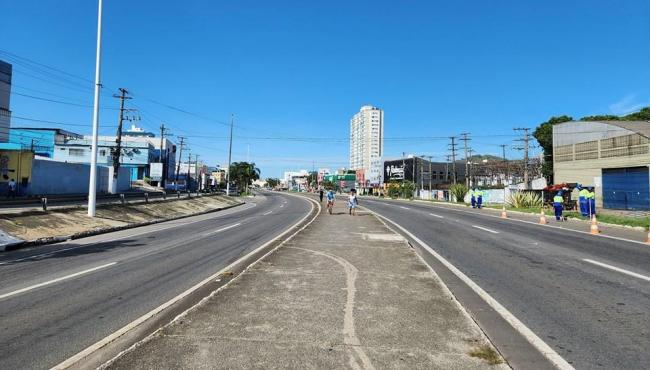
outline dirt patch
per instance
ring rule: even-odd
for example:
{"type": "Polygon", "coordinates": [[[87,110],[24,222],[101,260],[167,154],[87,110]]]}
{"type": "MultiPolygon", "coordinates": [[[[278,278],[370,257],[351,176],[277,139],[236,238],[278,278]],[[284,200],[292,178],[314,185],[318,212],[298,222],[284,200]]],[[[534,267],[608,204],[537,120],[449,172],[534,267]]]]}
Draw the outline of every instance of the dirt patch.
{"type": "Polygon", "coordinates": [[[188,199],[178,199],[149,203],[98,206],[95,219],[88,217],[86,208],[59,209],[47,212],[34,211],[17,214],[9,214],[0,216],[0,229],[17,238],[28,241],[46,238],[60,237],[95,230],[180,217],[204,212],[229,206],[239,202],[233,199],[221,196],[205,196],[188,199]]]}

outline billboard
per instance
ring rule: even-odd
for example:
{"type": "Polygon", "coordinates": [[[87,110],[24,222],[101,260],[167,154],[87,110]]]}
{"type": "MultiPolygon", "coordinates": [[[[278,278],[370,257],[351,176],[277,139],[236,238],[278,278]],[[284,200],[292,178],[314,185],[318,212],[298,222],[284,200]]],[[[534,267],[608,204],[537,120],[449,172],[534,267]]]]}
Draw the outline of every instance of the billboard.
{"type": "Polygon", "coordinates": [[[413,158],[403,159],[405,160],[384,161],[384,182],[387,183],[393,181],[400,181],[404,180],[409,181],[413,181],[413,158]]]}
{"type": "Polygon", "coordinates": [[[161,181],[163,177],[163,163],[157,162],[153,163],[150,163],[149,176],[152,181],[161,181]]]}

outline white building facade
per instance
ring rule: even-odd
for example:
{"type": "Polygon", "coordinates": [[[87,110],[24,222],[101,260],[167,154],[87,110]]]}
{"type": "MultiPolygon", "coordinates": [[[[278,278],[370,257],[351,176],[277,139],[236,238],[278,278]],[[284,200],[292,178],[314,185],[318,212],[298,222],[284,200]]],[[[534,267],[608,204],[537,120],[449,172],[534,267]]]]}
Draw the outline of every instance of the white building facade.
{"type": "Polygon", "coordinates": [[[367,185],[379,185],[382,181],[382,158],[384,149],[383,145],[384,133],[384,111],[374,106],[367,105],[362,107],[358,113],[353,116],[350,122],[350,170],[363,170],[365,179],[367,185]]]}

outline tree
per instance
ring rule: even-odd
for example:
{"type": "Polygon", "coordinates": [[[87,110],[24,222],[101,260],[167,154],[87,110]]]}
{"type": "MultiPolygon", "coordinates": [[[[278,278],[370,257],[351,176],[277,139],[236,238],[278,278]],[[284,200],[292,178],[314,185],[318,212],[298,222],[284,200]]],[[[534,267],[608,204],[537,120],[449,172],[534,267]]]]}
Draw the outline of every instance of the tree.
{"type": "Polygon", "coordinates": [[[328,180],[324,180],[323,182],[323,186],[325,190],[336,190],[336,184],[333,182],[328,180]]]}
{"type": "Polygon", "coordinates": [[[614,115],[593,115],[591,116],[587,116],[580,118],[580,121],[610,121],[621,120],[622,118],[618,116],[614,115]]]}
{"type": "Polygon", "coordinates": [[[308,174],[307,179],[307,183],[309,187],[314,188],[317,186],[318,176],[318,172],[314,171],[312,171],[308,174]]]}
{"type": "Polygon", "coordinates": [[[278,186],[280,184],[280,180],[277,178],[267,178],[266,180],[267,184],[270,188],[274,188],[278,186]]]}
{"type": "Polygon", "coordinates": [[[650,121],[650,107],[645,107],[640,110],[640,111],[633,113],[627,115],[623,117],[622,116],[623,120],[629,120],[646,121],[650,121]]]}
{"type": "Polygon", "coordinates": [[[230,167],[230,181],[235,183],[240,190],[244,188],[248,189],[252,182],[260,178],[260,169],[256,167],[255,163],[241,162],[233,162],[230,167]]]}
{"type": "Polygon", "coordinates": [[[542,123],[534,130],[533,135],[543,149],[544,159],[544,163],[542,169],[542,175],[546,178],[549,183],[553,183],[553,141],[552,132],[553,134],[552,125],[573,120],[571,116],[564,115],[560,116],[555,116],[542,123]]]}
{"type": "Polygon", "coordinates": [[[464,201],[465,196],[468,192],[468,188],[463,184],[454,184],[450,186],[449,190],[451,194],[455,199],[455,201],[459,203],[463,203],[464,201]]]}

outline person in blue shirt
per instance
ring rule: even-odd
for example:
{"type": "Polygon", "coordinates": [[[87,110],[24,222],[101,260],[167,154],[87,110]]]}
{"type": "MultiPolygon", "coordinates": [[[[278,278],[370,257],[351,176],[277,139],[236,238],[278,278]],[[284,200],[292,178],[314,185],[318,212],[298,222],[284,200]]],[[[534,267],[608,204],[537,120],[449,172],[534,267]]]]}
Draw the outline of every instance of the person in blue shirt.
{"type": "Polygon", "coordinates": [[[563,221],[563,204],[564,200],[562,194],[563,196],[563,191],[558,191],[554,197],[553,198],[553,204],[555,215],[556,220],[559,221],[563,221]]]}
{"type": "Polygon", "coordinates": [[[475,191],[471,189],[470,188],[469,193],[471,201],[471,204],[472,208],[476,208],[476,204],[475,191]]]}
{"type": "Polygon", "coordinates": [[[475,193],[476,194],[477,208],[480,209],[482,208],[482,204],[483,198],[482,200],[483,195],[483,191],[481,190],[476,190],[475,193]]]}
{"type": "Polygon", "coordinates": [[[330,189],[327,193],[327,209],[329,214],[332,214],[333,204],[334,206],[335,195],[333,191],[331,190],[330,189]]]}

